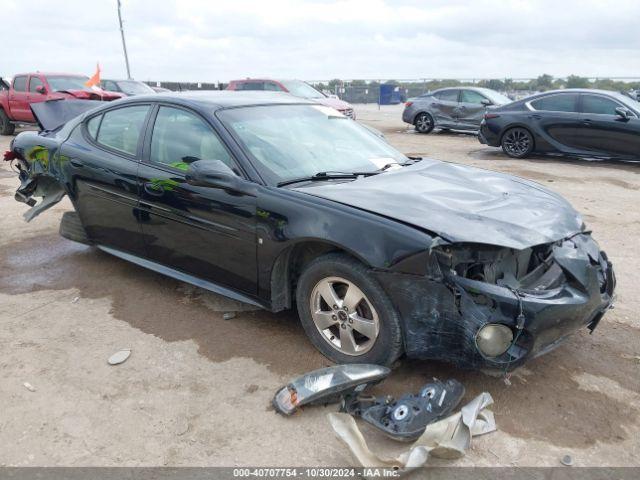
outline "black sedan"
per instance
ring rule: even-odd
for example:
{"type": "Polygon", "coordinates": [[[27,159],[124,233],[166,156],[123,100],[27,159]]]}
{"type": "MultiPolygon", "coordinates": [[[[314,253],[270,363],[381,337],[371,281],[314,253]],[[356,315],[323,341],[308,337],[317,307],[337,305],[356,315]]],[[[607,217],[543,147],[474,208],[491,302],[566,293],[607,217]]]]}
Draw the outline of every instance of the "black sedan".
{"type": "Polygon", "coordinates": [[[479,139],[481,143],[496,147],[500,146],[507,155],[514,158],[523,158],[532,153],[560,153],[571,156],[639,160],[640,156],[640,103],[626,95],[609,91],[585,89],[566,89],[535,95],[486,112],[480,128],[479,139]]]}
{"type": "Polygon", "coordinates": [[[509,369],[556,346],[562,339],[583,326],[593,330],[611,304],[615,282],[612,266],[591,236],[578,213],[561,197],[535,183],[507,175],[428,159],[406,157],[377,136],[331,108],[280,93],[252,92],[204,92],[131,98],[98,107],[66,122],[56,105],[41,105],[36,112],[45,131],[19,133],[5,157],[19,166],[21,184],[15,198],[33,207],[25,214],[29,220],[68,194],[75,210],[64,214],[59,231],[64,237],[88,244],[141,266],[221,294],[277,312],[295,307],[310,341],[331,360],[340,363],[365,362],[389,365],[402,355],[450,361],[464,367],[509,369]]]}

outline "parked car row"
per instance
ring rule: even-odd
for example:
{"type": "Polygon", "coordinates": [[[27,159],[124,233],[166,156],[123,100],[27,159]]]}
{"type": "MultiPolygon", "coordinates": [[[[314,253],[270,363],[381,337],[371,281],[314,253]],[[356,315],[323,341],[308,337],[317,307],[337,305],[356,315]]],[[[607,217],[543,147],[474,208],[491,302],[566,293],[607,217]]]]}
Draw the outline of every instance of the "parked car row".
{"type": "Polygon", "coordinates": [[[232,80],[228,85],[226,90],[239,91],[275,91],[286,92],[296,97],[302,98],[314,101],[337,110],[346,116],[355,120],[356,116],[353,107],[348,103],[334,96],[329,96],[318,90],[309,84],[299,80],[253,79],[250,78],[242,80],[232,80]]]}
{"type": "Polygon", "coordinates": [[[501,148],[509,157],[523,158],[533,153],[558,153],[572,156],[626,159],[640,159],[640,103],[629,95],[610,91],[587,89],[569,89],[545,92],[515,101],[491,89],[466,87],[462,88],[444,88],[423,95],[406,103],[402,116],[404,122],[414,125],[418,133],[430,133],[434,128],[477,131],[480,143],[501,148]]]}

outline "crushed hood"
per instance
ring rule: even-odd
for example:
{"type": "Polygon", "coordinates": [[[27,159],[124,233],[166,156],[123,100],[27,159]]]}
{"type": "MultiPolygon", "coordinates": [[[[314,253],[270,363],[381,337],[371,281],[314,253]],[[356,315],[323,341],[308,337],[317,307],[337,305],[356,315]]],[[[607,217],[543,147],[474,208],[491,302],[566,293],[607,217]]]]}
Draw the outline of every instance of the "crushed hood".
{"type": "Polygon", "coordinates": [[[560,196],[533,182],[517,177],[468,166],[446,163],[429,159],[424,159],[416,164],[380,174],[347,182],[336,183],[316,182],[295,189],[299,191],[338,202],[400,221],[432,232],[451,242],[466,242],[487,244],[522,249],[563,239],[581,231],[582,219],[569,203],[560,196]]]}

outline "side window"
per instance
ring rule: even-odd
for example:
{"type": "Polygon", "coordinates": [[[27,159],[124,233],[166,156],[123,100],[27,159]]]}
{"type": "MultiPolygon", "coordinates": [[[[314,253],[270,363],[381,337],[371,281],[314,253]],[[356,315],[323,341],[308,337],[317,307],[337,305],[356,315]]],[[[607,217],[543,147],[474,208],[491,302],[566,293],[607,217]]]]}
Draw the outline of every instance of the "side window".
{"type": "Polygon", "coordinates": [[[186,171],[190,163],[200,160],[221,160],[231,168],[235,168],[234,162],[230,155],[209,125],[196,115],[181,109],[161,106],[156,117],[152,135],[150,158],[152,162],[164,164],[182,170],[186,171]]]}
{"type": "Polygon", "coordinates": [[[478,104],[482,104],[483,101],[488,100],[484,96],[477,92],[472,90],[462,90],[461,98],[461,102],[464,103],[478,104]]]}
{"type": "Polygon", "coordinates": [[[31,76],[29,82],[29,91],[33,93],[38,93],[36,89],[40,86],[43,86],[43,82],[37,77],[31,76]]]}
{"type": "Polygon", "coordinates": [[[563,112],[576,112],[576,104],[578,96],[575,94],[554,94],[556,95],[551,95],[532,101],[531,105],[535,110],[563,112]]]}
{"type": "Polygon", "coordinates": [[[19,91],[23,92],[26,91],[26,83],[27,77],[25,76],[16,76],[13,82],[13,88],[15,91],[19,91]]]}
{"type": "Polygon", "coordinates": [[[95,140],[97,139],[98,130],[100,125],[100,123],[103,117],[103,115],[98,115],[98,116],[91,118],[87,123],[87,129],[91,137],[95,140]]]}
{"type": "Polygon", "coordinates": [[[582,110],[584,113],[599,114],[616,115],[615,109],[621,106],[621,105],[606,97],[593,95],[582,95],[582,110]]]}
{"type": "Polygon", "coordinates": [[[279,85],[274,82],[265,82],[265,86],[264,89],[268,91],[282,91],[282,90],[279,85]]]}
{"type": "Polygon", "coordinates": [[[265,90],[265,86],[264,82],[251,81],[247,81],[240,84],[238,89],[241,90],[250,90],[252,91],[257,90],[261,90],[259,91],[265,90]]]}
{"type": "Polygon", "coordinates": [[[137,106],[124,107],[109,111],[103,114],[103,118],[96,138],[97,142],[108,147],[133,155],[137,153],[138,142],[149,107],[148,105],[135,105],[137,106]]]}
{"type": "Polygon", "coordinates": [[[107,80],[107,81],[104,82],[104,84],[103,88],[108,91],[118,91],[118,89],[115,83],[115,82],[107,80]]]}
{"type": "Polygon", "coordinates": [[[444,101],[457,102],[458,100],[458,94],[459,90],[443,90],[445,91],[438,92],[434,94],[435,97],[440,100],[444,101]]]}

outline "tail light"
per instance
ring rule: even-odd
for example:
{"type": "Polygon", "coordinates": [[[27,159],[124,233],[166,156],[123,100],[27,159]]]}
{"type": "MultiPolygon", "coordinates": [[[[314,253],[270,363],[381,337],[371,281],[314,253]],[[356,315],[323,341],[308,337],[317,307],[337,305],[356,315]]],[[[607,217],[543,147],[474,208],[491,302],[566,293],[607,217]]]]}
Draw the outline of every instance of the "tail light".
{"type": "Polygon", "coordinates": [[[496,118],[497,118],[501,115],[494,113],[485,113],[483,118],[486,120],[496,118]]]}
{"type": "Polygon", "coordinates": [[[411,106],[414,103],[410,101],[408,101],[405,103],[405,107],[407,107],[407,108],[411,106]]]}
{"type": "Polygon", "coordinates": [[[4,159],[5,161],[9,161],[13,160],[17,158],[17,156],[13,151],[9,150],[6,150],[4,154],[4,159]]]}

